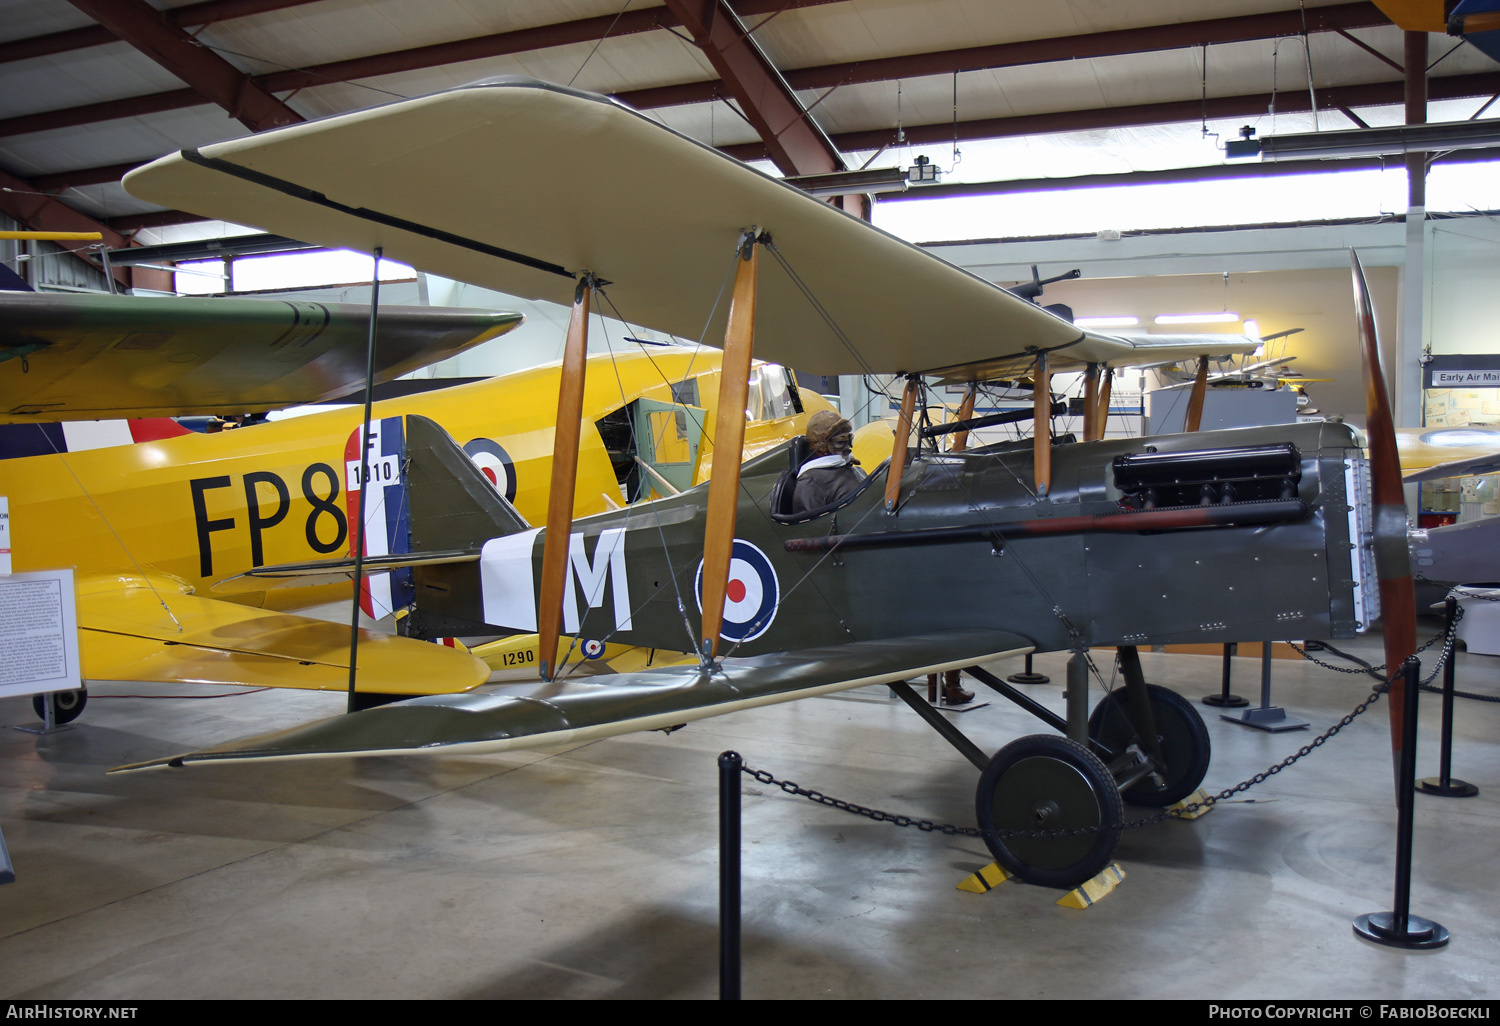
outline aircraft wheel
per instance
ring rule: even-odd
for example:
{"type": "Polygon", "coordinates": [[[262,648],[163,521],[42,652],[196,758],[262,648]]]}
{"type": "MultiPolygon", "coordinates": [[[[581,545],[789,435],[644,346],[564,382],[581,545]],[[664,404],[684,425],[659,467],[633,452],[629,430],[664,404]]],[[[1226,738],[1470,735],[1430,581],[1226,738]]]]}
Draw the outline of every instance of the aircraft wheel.
{"type": "MultiPolygon", "coordinates": [[[[54,724],[66,724],[78,718],[86,708],[87,694],[86,688],[53,693],[54,709],[54,724]]],[[[45,694],[32,695],[33,709],[38,718],[45,721],[45,694]]]]}
{"type": "Polygon", "coordinates": [[[999,865],[1027,882],[1068,889],[1096,876],[1109,862],[1118,845],[1124,810],[1115,781],[1099,758],[1083,746],[1057,735],[1030,735],[1011,742],[997,752],[980,777],[976,799],[977,820],[982,830],[1071,830],[1085,827],[1098,829],[1080,836],[1031,838],[985,836],[985,841],[999,865]]]}
{"type": "MultiPolygon", "coordinates": [[[[1193,793],[1206,776],[1211,756],[1210,738],[1206,726],[1193,703],[1168,688],[1148,683],[1147,688],[1153,717],[1166,766],[1162,775],[1166,783],[1160,790],[1148,775],[1123,793],[1124,799],[1138,805],[1161,808],[1171,805],[1193,793]]],[[[1117,753],[1137,739],[1128,717],[1128,700],[1124,687],[1105,696],[1097,705],[1088,721],[1088,736],[1117,753]]]]}

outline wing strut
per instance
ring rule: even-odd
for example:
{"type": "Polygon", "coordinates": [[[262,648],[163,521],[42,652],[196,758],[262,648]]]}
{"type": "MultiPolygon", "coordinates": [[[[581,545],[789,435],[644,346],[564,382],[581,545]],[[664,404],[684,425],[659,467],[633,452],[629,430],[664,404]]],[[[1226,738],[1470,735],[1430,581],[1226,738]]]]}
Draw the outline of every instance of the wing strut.
{"type": "Polygon", "coordinates": [[[1048,496],[1050,488],[1051,466],[1051,411],[1050,372],[1045,351],[1037,354],[1033,377],[1034,401],[1033,427],[1034,433],[1034,470],[1036,485],[1036,493],[1039,498],[1048,496]]]}
{"type": "MultiPolygon", "coordinates": [[[[972,417],[977,393],[977,382],[969,382],[965,394],[955,419],[959,422],[966,421],[972,417]]],[[[955,452],[966,451],[968,435],[968,428],[955,433],[951,445],[950,451],[955,452]]]]}
{"type": "Polygon", "coordinates": [[[904,469],[915,408],[916,396],[921,384],[920,375],[910,375],[907,379],[903,395],[901,410],[896,427],[891,460],[888,466],[884,502],[887,513],[894,512],[898,503],[901,479],[904,469]]]}
{"type": "Polygon", "coordinates": [[[1197,432],[1200,426],[1207,385],[1209,357],[1205,355],[1199,357],[1197,373],[1192,389],[1185,417],[1184,432],[1197,432]]]}
{"type": "Polygon", "coordinates": [[[1098,408],[1096,414],[1097,438],[1102,439],[1107,432],[1107,424],[1110,408],[1114,369],[1106,364],[1102,369],[1102,380],[1098,400],[1098,408]]]}
{"type": "Polygon", "coordinates": [[[726,329],[714,440],[715,466],[710,481],[707,507],[702,578],[702,625],[700,635],[700,655],[706,660],[716,658],[733,547],[743,447],[748,384],[753,351],[759,246],[764,237],[758,228],[750,228],[741,237],[733,294],[726,329]]]}
{"type": "Polygon", "coordinates": [[[1088,363],[1084,373],[1084,422],[1083,427],[1084,441],[1091,441],[1103,436],[1098,421],[1098,401],[1100,366],[1096,363],[1088,363]]]}
{"type": "Polygon", "coordinates": [[[561,631],[564,590],[567,584],[568,560],[581,429],[583,395],[586,372],[588,323],[594,278],[586,272],[578,277],[565,344],[557,412],[539,604],[539,636],[538,659],[542,680],[551,680],[561,631]]]}

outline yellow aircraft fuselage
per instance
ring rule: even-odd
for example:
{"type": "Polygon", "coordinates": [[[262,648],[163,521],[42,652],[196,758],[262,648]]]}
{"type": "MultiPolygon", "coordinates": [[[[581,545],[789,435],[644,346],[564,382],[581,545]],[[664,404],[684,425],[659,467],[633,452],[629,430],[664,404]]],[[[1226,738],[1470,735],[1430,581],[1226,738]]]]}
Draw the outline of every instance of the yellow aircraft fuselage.
{"type": "MultiPolygon", "coordinates": [[[[0,460],[0,495],[9,496],[14,571],[73,567],[81,574],[152,571],[170,574],[205,595],[210,584],[260,565],[331,557],[349,552],[345,449],[363,419],[360,408],[344,408],[213,434],[197,434],[73,453],[0,460]]],[[[560,369],[554,365],[375,404],[374,418],[418,414],[436,420],[461,444],[487,439],[510,462],[507,472],[493,455],[477,459],[497,482],[508,472],[517,510],[534,524],[545,520],[560,369]]],[[[694,417],[711,426],[717,399],[720,353],[671,349],[590,359],[574,516],[586,516],[627,501],[595,421],[641,398],[672,404],[674,384],[696,379],[700,414],[684,406],[676,416],[694,417]]],[[[803,390],[804,413],[765,418],[769,405],[749,411],[746,458],[801,431],[807,415],[830,406],[821,396],[803,390]]],[[[232,596],[232,601],[290,609],[334,598],[328,589],[292,589],[232,596]]],[[[693,471],[693,484],[707,477],[712,441],[705,430],[693,471]]]]}

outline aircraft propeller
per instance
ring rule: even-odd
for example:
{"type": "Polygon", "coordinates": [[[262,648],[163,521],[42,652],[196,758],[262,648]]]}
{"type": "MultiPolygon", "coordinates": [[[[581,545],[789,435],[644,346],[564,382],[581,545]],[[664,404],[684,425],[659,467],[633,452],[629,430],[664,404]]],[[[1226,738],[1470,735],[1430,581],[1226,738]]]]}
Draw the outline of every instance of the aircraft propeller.
{"type": "Polygon", "coordinates": [[[1394,767],[1399,775],[1401,755],[1405,681],[1400,669],[1415,650],[1415,596],[1407,540],[1406,508],[1388,391],[1383,376],[1373,309],[1366,280],[1357,254],[1350,250],[1356,316],[1363,357],[1374,532],[1374,552],[1382,614],[1386,673],[1391,682],[1388,701],[1394,767]]]}

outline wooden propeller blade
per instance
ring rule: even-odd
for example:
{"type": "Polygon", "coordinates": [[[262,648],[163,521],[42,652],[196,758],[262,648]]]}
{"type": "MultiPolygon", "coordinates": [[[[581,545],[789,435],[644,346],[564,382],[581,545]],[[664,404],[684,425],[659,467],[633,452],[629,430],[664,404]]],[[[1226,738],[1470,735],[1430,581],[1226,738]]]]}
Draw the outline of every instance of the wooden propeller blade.
{"type": "Polygon", "coordinates": [[[1415,597],[1408,550],[1406,510],[1392,413],[1382,369],[1373,308],[1362,268],[1356,253],[1350,250],[1356,316],[1363,357],[1367,422],[1366,430],[1369,441],[1375,559],[1381,605],[1387,676],[1393,681],[1388,697],[1393,758],[1399,769],[1401,753],[1405,681],[1399,670],[1415,650],[1415,597]]]}
{"type": "Polygon", "coordinates": [[[894,512],[898,504],[901,478],[904,471],[917,395],[920,385],[920,377],[911,377],[907,381],[903,395],[902,405],[895,431],[891,461],[888,466],[884,499],[886,513],[894,512]]]}
{"type": "Polygon", "coordinates": [[[1051,412],[1050,371],[1045,353],[1040,353],[1037,357],[1036,367],[1033,376],[1034,406],[1033,424],[1034,436],[1034,471],[1037,497],[1046,497],[1050,490],[1051,464],[1051,412]]]}
{"type": "Polygon", "coordinates": [[[1185,417],[1184,432],[1197,432],[1200,427],[1207,386],[1209,360],[1207,356],[1199,356],[1197,372],[1185,417]]]}
{"type": "Polygon", "coordinates": [[[587,350],[587,331],[591,293],[591,280],[585,275],[577,283],[565,344],[557,411],[539,604],[539,633],[538,656],[540,673],[544,680],[550,680],[555,666],[563,612],[564,590],[567,584],[568,558],[580,439],[587,350]]]}
{"type": "MultiPolygon", "coordinates": [[[[968,386],[955,419],[960,422],[971,419],[977,395],[977,383],[971,381],[968,386]]],[[[961,452],[966,450],[969,431],[965,429],[954,434],[950,451],[961,452]]]]}
{"type": "Polygon", "coordinates": [[[742,242],[726,330],[714,440],[715,464],[711,478],[707,505],[702,578],[700,649],[711,658],[717,656],[734,538],[745,427],[745,414],[753,349],[759,249],[758,234],[746,233],[742,242]]]}

